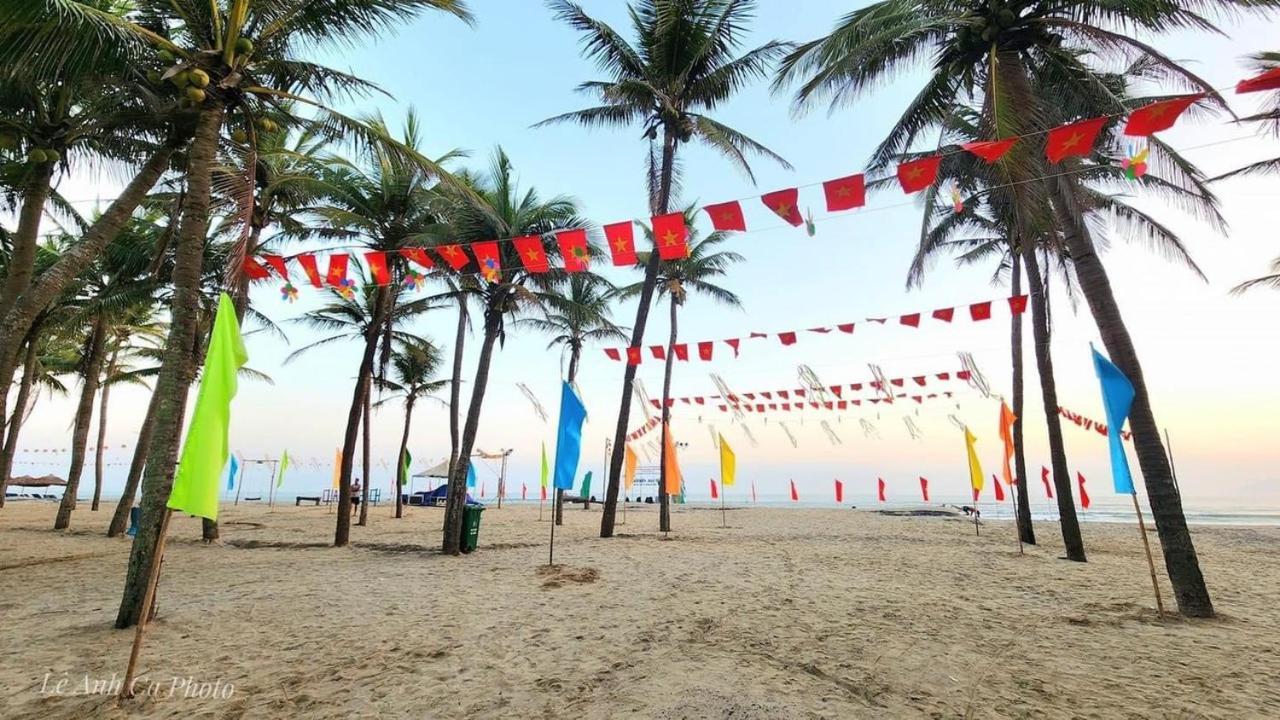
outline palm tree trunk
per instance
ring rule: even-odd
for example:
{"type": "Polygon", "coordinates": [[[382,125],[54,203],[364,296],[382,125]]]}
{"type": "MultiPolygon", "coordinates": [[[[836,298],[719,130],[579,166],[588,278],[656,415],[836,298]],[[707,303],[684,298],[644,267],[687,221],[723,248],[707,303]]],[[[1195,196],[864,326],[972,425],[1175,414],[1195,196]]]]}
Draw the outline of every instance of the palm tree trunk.
{"type": "Polygon", "coordinates": [[[54,529],[61,530],[69,527],[72,510],[76,509],[78,487],[84,464],[87,440],[92,420],[94,402],[96,398],[101,374],[106,338],[105,318],[98,314],[91,329],[84,369],[82,390],[74,421],[70,464],[65,489],[55,518],[54,529]]]}
{"type": "Polygon", "coordinates": [[[384,319],[381,295],[386,290],[378,288],[378,298],[374,303],[373,315],[365,333],[365,346],[349,411],[344,437],[340,467],[338,509],[334,543],[335,547],[345,546],[349,543],[351,515],[351,483],[357,439],[364,407],[365,395],[368,391],[381,327],[384,319]]]}
{"type": "Polygon", "coordinates": [[[0,290],[0,318],[5,318],[14,307],[20,295],[30,287],[34,275],[39,229],[45,206],[51,193],[51,184],[55,163],[43,162],[32,167],[22,193],[22,205],[19,216],[19,221],[12,238],[5,279],[0,290]]]}
{"type": "Polygon", "coordinates": [[[667,450],[670,444],[669,437],[669,422],[670,418],[669,403],[674,356],[674,348],[677,338],[677,301],[673,290],[670,299],[670,336],[665,356],[664,379],[660,413],[662,420],[662,429],[660,454],[659,485],[658,489],[660,532],[670,532],[670,497],[666,490],[667,476],[667,450]]]}
{"type": "Polygon", "coordinates": [[[196,373],[193,350],[196,345],[203,250],[208,231],[212,172],[225,109],[217,99],[209,99],[199,113],[189,154],[187,174],[188,191],[185,199],[175,252],[175,263],[172,275],[173,292],[170,311],[170,326],[155,392],[159,397],[142,485],[141,515],[138,532],[133,541],[125,584],[115,626],[122,629],[136,624],[142,613],[142,602],[155,552],[161,522],[172,485],[187,394],[196,373]]]}
{"type": "Polygon", "coordinates": [[[23,372],[15,399],[15,407],[10,416],[3,446],[0,450],[0,508],[4,508],[4,495],[8,481],[11,476],[18,438],[24,419],[24,413],[30,397],[38,355],[39,341],[38,337],[33,336],[28,339],[23,366],[23,372]]]}
{"type": "Polygon", "coordinates": [[[1048,314],[1048,302],[1034,244],[1026,243],[1022,250],[1030,292],[1033,334],[1050,450],[1051,465],[1061,528],[1067,559],[1085,563],[1086,557],[1075,508],[1075,503],[1062,434],[1050,348],[1051,341],[1048,314]]]}
{"type": "MultiPolygon", "coordinates": [[[[1011,334],[1012,358],[1012,410],[1017,419],[1012,427],[1016,484],[1012,489],[1018,500],[1016,525],[1022,543],[1035,545],[1035,537],[1029,502],[1023,426],[1025,372],[1024,367],[1023,330],[1023,314],[1013,314],[1011,334]]],[[[1012,295],[1022,295],[1022,277],[1023,263],[1015,245],[1011,250],[1012,277],[1011,281],[1012,295]]]]}
{"type": "MultiPolygon", "coordinates": [[[[81,237],[80,241],[68,250],[25,291],[15,299],[13,307],[0,314],[0,387],[8,387],[15,371],[21,347],[20,339],[28,335],[38,318],[100,255],[108,243],[114,239],[137,207],[167,168],[172,154],[187,141],[180,137],[172,139],[157,149],[134,178],[81,237]]],[[[5,399],[0,393],[0,417],[4,417],[5,399]]]]}
{"type": "Polygon", "coordinates": [[[483,400],[487,385],[494,346],[501,328],[501,311],[494,307],[487,307],[485,314],[485,331],[480,351],[467,415],[456,459],[450,473],[443,529],[442,550],[445,554],[457,555],[460,551],[463,515],[465,505],[468,459],[471,455],[478,429],[483,400]]]}
{"type": "Polygon", "coordinates": [[[125,532],[129,517],[146,462],[146,454],[153,433],[158,397],[154,392],[149,401],[142,425],[140,429],[125,485],[112,517],[107,533],[107,537],[116,537],[125,532]]]}
{"type": "MultiPolygon", "coordinates": [[[[600,537],[604,538],[613,537],[632,395],[637,366],[628,363],[625,368],[618,417],[609,465],[609,474],[602,517],[600,537]]],[[[660,259],[655,248],[646,264],[644,280],[641,289],[630,345],[635,348],[642,343],[657,281],[660,259]]],[[[669,207],[673,170],[678,141],[669,129],[664,128],[660,183],[658,195],[651,210],[654,215],[667,213],[669,207]]]]}
{"type": "Polygon", "coordinates": [[[405,461],[407,456],[411,421],[414,405],[414,399],[410,398],[406,400],[404,425],[401,444],[397,458],[395,510],[396,519],[402,518],[403,512],[402,497],[403,487],[407,480],[407,473],[405,461]]]}
{"type": "Polygon", "coordinates": [[[371,382],[366,385],[362,416],[362,459],[363,479],[361,495],[361,503],[357,525],[362,526],[367,525],[369,487],[371,483],[371,441],[370,437],[371,415],[371,382]]]}
{"type": "MultiPolygon", "coordinates": [[[[1072,223],[1065,234],[1078,282],[1089,306],[1110,359],[1132,383],[1135,394],[1129,417],[1130,428],[1161,545],[1166,567],[1180,612],[1189,617],[1213,617],[1214,609],[1185,519],[1180,497],[1154,416],[1139,359],[1113,293],[1105,268],[1083,223],[1072,223]]],[[[1070,207],[1071,197],[1059,179],[1058,201],[1070,207]]],[[[1071,206],[1071,215],[1078,217],[1078,210],[1071,206]]]]}
{"type": "Polygon", "coordinates": [[[449,406],[451,448],[448,466],[448,476],[452,477],[454,467],[457,459],[460,442],[460,411],[461,407],[460,390],[462,372],[463,354],[468,319],[467,302],[466,297],[459,289],[458,302],[458,321],[455,338],[449,406]]]}
{"type": "Polygon", "coordinates": [[[106,365],[105,376],[107,380],[102,386],[99,411],[97,441],[95,449],[95,478],[94,493],[91,505],[91,511],[96,512],[99,508],[104,478],[104,465],[107,413],[111,386],[109,381],[115,371],[118,349],[112,350],[112,354],[106,365]]]}

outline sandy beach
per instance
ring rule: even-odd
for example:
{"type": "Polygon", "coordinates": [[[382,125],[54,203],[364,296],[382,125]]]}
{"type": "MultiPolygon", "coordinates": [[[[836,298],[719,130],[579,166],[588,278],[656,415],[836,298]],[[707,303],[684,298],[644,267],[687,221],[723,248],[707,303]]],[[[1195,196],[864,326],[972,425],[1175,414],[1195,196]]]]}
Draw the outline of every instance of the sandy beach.
{"type": "Polygon", "coordinates": [[[175,519],[161,589],[158,620],[150,626],[140,668],[155,691],[117,708],[113,697],[84,692],[86,683],[122,675],[134,633],[112,630],[129,543],[104,538],[109,512],[77,511],[72,533],[51,532],[52,504],[12,503],[0,515],[0,612],[5,618],[5,651],[0,658],[0,714],[7,718],[581,717],[600,718],[1008,717],[1012,718],[1280,717],[1280,529],[1204,528],[1194,534],[1220,616],[1215,621],[1158,620],[1136,529],[1124,525],[1087,524],[1088,565],[1060,561],[1056,525],[1038,523],[1042,544],[1020,557],[1010,525],[988,521],[977,538],[970,523],[944,518],[889,518],[857,510],[730,509],[725,530],[718,509],[677,507],[669,541],[657,534],[655,509],[631,507],[618,539],[598,539],[599,510],[571,508],[557,534],[557,569],[546,569],[548,527],[534,506],[487,510],[478,554],[455,559],[435,553],[441,510],[413,508],[398,522],[383,504],[345,549],[330,548],[333,517],[326,508],[226,508],[222,546],[200,545],[198,520],[175,519]],[[215,697],[195,698],[200,682],[217,683],[215,697]]]}

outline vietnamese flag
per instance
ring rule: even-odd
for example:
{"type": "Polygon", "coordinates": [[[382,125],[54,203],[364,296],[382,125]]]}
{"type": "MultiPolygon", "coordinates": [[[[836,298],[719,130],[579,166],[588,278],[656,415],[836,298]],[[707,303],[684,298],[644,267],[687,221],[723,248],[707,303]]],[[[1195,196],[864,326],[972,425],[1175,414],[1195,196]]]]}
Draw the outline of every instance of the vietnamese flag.
{"type": "Polygon", "coordinates": [[[1280,66],[1269,70],[1255,77],[1241,81],[1236,87],[1237,94],[1242,94],[1270,90],[1280,90],[1280,66]]]}
{"type": "Polygon", "coordinates": [[[1050,482],[1050,470],[1046,467],[1042,466],[1042,481],[1048,498],[1052,500],[1053,496],[1052,486],[1050,482]]]}
{"type": "Polygon", "coordinates": [[[380,251],[366,252],[364,256],[372,277],[377,285],[388,285],[391,279],[387,261],[387,253],[380,251]]]}
{"type": "Polygon", "coordinates": [[[447,264],[455,271],[460,271],[470,262],[465,253],[458,244],[441,246],[435,250],[447,264]]]}
{"type": "Polygon", "coordinates": [[[654,359],[659,360],[665,360],[666,355],[665,352],[665,346],[655,345],[649,348],[654,359]]]}
{"type": "Polygon", "coordinates": [[[704,361],[708,361],[712,360],[714,343],[713,341],[703,341],[697,343],[699,356],[700,360],[704,361]]]}
{"type": "Polygon", "coordinates": [[[837,503],[841,503],[843,500],[843,486],[842,482],[835,478],[834,484],[835,494],[835,498],[837,503]]]}
{"type": "Polygon", "coordinates": [[[1130,136],[1149,136],[1171,128],[1182,114],[1193,104],[1205,96],[1201,94],[1194,94],[1151,103],[1132,112],[1126,123],[1124,134],[1130,136]]]}
{"type": "Polygon", "coordinates": [[[1017,142],[1017,138],[1010,138],[1001,140],[970,142],[962,145],[963,149],[980,158],[989,164],[993,164],[1006,154],[1017,142]]]}
{"type": "Polygon", "coordinates": [[[931,156],[900,164],[897,168],[897,176],[905,193],[910,194],[921,191],[933,184],[936,180],[942,158],[941,156],[931,156]]]}
{"type": "Polygon", "coordinates": [[[783,332],[778,334],[779,340],[785,347],[796,343],[797,337],[796,332],[783,332]]]}
{"type": "Polygon", "coordinates": [[[863,206],[865,202],[865,176],[860,174],[831,180],[823,183],[823,187],[828,211],[832,212],[848,210],[863,206]]]}
{"type": "Polygon", "coordinates": [[[588,269],[590,258],[586,229],[574,229],[560,232],[556,236],[566,271],[571,272],[580,272],[588,269]]]}
{"type": "Polygon", "coordinates": [[[921,317],[920,313],[913,313],[900,316],[900,324],[915,328],[919,326],[921,317]]]}
{"type": "Polygon", "coordinates": [[[1086,156],[1092,151],[1098,135],[1107,121],[1108,117],[1099,117],[1059,126],[1049,131],[1046,142],[1046,158],[1053,163],[1057,163],[1068,157],[1086,156]]]}
{"type": "Polygon", "coordinates": [[[288,280],[289,275],[285,260],[284,258],[278,255],[263,255],[262,257],[275,272],[283,279],[288,280]]]}
{"type": "Polygon", "coordinates": [[[681,343],[673,346],[674,355],[678,361],[688,361],[688,347],[687,343],[681,343]]]}
{"type": "Polygon", "coordinates": [[[925,502],[929,502],[928,485],[928,481],[925,477],[921,476],[919,479],[923,499],[925,502]]]}
{"type": "Polygon", "coordinates": [[[746,231],[745,219],[739,202],[731,201],[723,203],[707,205],[703,208],[710,218],[714,229],[720,231],[746,231]]]}
{"type": "Polygon", "coordinates": [[[478,264],[481,276],[488,282],[495,283],[500,280],[502,271],[500,249],[496,241],[474,242],[470,246],[478,264]]]}
{"type": "Polygon", "coordinates": [[[302,267],[309,280],[315,288],[319,288],[323,286],[322,280],[318,270],[315,256],[309,253],[298,255],[297,260],[302,267]]]}
{"type": "Polygon", "coordinates": [[[627,221],[604,226],[603,230],[608,243],[614,266],[635,265],[638,260],[634,240],[634,225],[631,221],[627,221]]]}
{"type": "Polygon", "coordinates": [[[251,280],[262,280],[270,277],[270,271],[254,258],[245,256],[243,266],[245,275],[251,280]]]}
{"type": "Polygon", "coordinates": [[[426,269],[432,269],[436,266],[424,248],[403,248],[400,252],[404,258],[426,269]]]}
{"type": "Polygon", "coordinates": [[[719,495],[716,483],[714,479],[710,479],[710,483],[711,499],[718,499],[719,495]]]}
{"type": "Polygon", "coordinates": [[[688,256],[687,236],[688,232],[683,213],[676,212],[652,217],[652,229],[656,248],[660,258],[664,260],[679,260],[688,256]]]}
{"type": "Polygon", "coordinates": [[[349,256],[346,254],[334,254],[329,256],[329,262],[326,279],[329,285],[336,287],[341,287],[347,276],[347,272],[349,256]]]}
{"type": "Polygon", "coordinates": [[[549,265],[542,239],[539,235],[527,235],[512,239],[513,245],[524,267],[531,273],[546,273],[549,269],[549,265]]]}
{"type": "Polygon", "coordinates": [[[1077,476],[1080,498],[1080,502],[1083,509],[1087,510],[1090,506],[1090,500],[1085,487],[1086,480],[1082,473],[1077,472],[1077,476]]]}
{"type": "Polygon", "coordinates": [[[941,321],[951,323],[954,315],[954,308],[944,308],[935,310],[931,313],[932,317],[941,321]]]}
{"type": "Polygon", "coordinates": [[[886,486],[885,482],[882,478],[878,478],[878,500],[882,503],[886,501],[886,486]]]}
{"type": "Polygon", "coordinates": [[[790,494],[792,502],[798,502],[799,498],[796,486],[794,480],[790,480],[790,494]]]}
{"type": "Polygon", "coordinates": [[[800,226],[804,221],[798,207],[798,188],[790,188],[764,194],[761,199],[765,206],[781,218],[793,226],[800,226]]]}
{"type": "Polygon", "coordinates": [[[615,361],[620,361],[621,357],[618,348],[604,348],[605,354],[611,359],[615,361]]]}
{"type": "Polygon", "coordinates": [[[628,347],[626,350],[627,364],[632,365],[638,365],[642,363],[642,355],[640,347],[628,347]]]}
{"type": "Polygon", "coordinates": [[[1008,299],[1011,314],[1016,315],[1022,314],[1026,311],[1028,296],[1024,294],[1024,295],[1011,296],[1008,299]]]}
{"type": "Polygon", "coordinates": [[[990,320],[992,311],[992,303],[989,301],[971,304],[969,308],[971,319],[976,322],[990,320]]]}
{"type": "Polygon", "coordinates": [[[997,476],[993,474],[993,485],[996,502],[1004,502],[1005,496],[1002,486],[997,476]]]}

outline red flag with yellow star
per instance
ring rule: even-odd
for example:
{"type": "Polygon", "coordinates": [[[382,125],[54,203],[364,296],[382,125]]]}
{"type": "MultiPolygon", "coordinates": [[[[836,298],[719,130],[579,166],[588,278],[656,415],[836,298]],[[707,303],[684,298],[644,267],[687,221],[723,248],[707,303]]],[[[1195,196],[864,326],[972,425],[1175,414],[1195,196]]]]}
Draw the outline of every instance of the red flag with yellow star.
{"type": "Polygon", "coordinates": [[[387,262],[387,253],[380,251],[371,251],[364,254],[367,265],[376,284],[381,285],[388,285],[390,282],[390,274],[387,262]]]}
{"type": "Polygon", "coordinates": [[[634,240],[634,224],[630,221],[607,225],[603,228],[615,266],[633,265],[637,263],[637,258],[634,240]]]}
{"type": "Polygon", "coordinates": [[[921,191],[933,184],[936,180],[942,158],[938,156],[931,156],[900,164],[897,168],[897,175],[900,183],[905,193],[910,194],[921,191]]]}
{"type": "Polygon", "coordinates": [[[707,205],[703,208],[710,218],[714,229],[720,231],[746,231],[745,219],[739,202],[731,201],[722,203],[707,205]]]}
{"type": "Polygon", "coordinates": [[[347,276],[347,272],[349,257],[347,254],[332,254],[329,258],[329,262],[326,277],[328,284],[334,287],[341,287],[347,276]]]}
{"type": "Polygon", "coordinates": [[[857,174],[824,182],[823,187],[828,211],[834,212],[847,210],[863,206],[865,202],[865,177],[861,174],[857,174]]]}
{"type": "Polygon", "coordinates": [[[1149,136],[1172,127],[1182,113],[1205,95],[1195,94],[1152,103],[1136,110],[1130,114],[1125,127],[1124,134],[1130,136],[1149,136]]]}
{"type": "Polygon", "coordinates": [[[590,259],[586,231],[582,229],[574,229],[560,232],[556,235],[566,271],[571,272],[580,272],[588,269],[590,259]]]}
{"type": "Polygon", "coordinates": [[[1068,157],[1088,155],[1092,150],[1099,134],[1108,118],[1100,117],[1092,119],[1080,121],[1055,128],[1048,133],[1046,141],[1046,158],[1053,163],[1057,163],[1068,157]]]}
{"type": "Polygon", "coordinates": [[[764,194],[761,199],[765,206],[791,225],[800,226],[803,222],[803,218],[798,208],[798,188],[790,188],[764,194]]]}
{"type": "Polygon", "coordinates": [[[549,264],[541,237],[537,235],[528,235],[513,239],[513,244],[525,268],[532,273],[546,273],[549,269],[549,264]]]}
{"type": "Polygon", "coordinates": [[[436,251],[445,262],[455,271],[460,271],[468,264],[469,260],[465,253],[460,246],[456,245],[447,245],[439,247],[436,251]]]}
{"type": "Polygon", "coordinates": [[[271,273],[260,263],[254,257],[245,257],[243,268],[245,275],[252,281],[267,279],[271,273]]]}
{"type": "Polygon", "coordinates": [[[320,288],[324,285],[318,270],[315,255],[308,253],[297,256],[297,260],[302,267],[312,285],[316,288],[320,288]]]}
{"type": "Polygon", "coordinates": [[[496,241],[474,242],[470,246],[478,265],[481,277],[490,282],[498,282],[502,273],[500,254],[500,249],[496,241]]]}
{"type": "Polygon", "coordinates": [[[405,248],[401,250],[401,255],[408,260],[426,269],[431,269],[436,266],[424,248],[405,248]]]}
{"type": "Polygon", "coordinates": [[[664,260],[675,260],[682,259],[688,256],[687,238],[688,233],[683,213],[678,212],[652,217],[652,226],[655,244],[660,258],[664,260]]]}
{"type": "Polygon", "coordinates": [[[282,279],[289,280],[289,274],[285,260],[282,256],[276,255],[264,255],[263,258],[268,264],[282,279]]]}

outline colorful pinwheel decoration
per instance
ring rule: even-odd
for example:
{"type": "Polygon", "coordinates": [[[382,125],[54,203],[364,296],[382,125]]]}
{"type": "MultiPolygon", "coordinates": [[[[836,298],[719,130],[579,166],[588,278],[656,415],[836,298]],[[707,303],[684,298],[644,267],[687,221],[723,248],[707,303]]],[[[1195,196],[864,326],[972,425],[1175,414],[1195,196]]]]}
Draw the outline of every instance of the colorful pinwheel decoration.
{"type": "Polygon", "coordinates": [[[424,286],[426,279],[426,275],[412,270],[408,270],[404,279],[404,286],[409,289],[414,290],[420,289],[424,286]]]}
{"type": "Polygon", "coordinates": [[[954,211],[956,214],[963,212],[964,208],[964,203],[957,183],[953,181],[950,187],[950,194],[954,211]]]}
{"type": "Polygon", "coordinates": [[[499,278],[500,272],[498,263],[495,258],[485,258],[481,266],[481,273],[484,279],[489,282],[497,282],[499,278]]]}
{"type": "Polygon", "coordinates": [[[1140,150],[1135,150],[1134,146],[1130,146],[1128,152],[1128,156],[1120,162],[1120,166],[1128,179],[1137,179],[1146,174],[1148,167],[1148,162],[1149,148],[1145,147],[1140,150]]]}
{"type": "Polygon", "coordinates": [[[337,292],[345,299],[350,300],[354,298],[356,286],[355,281],[349,278],[343,278],[337,288],[337,292]]]}
{"type": "Polygon", "coordinates": [[[281,300],[287,302],[292,303],[297,301],[299,294],[298,289],[290,281],[286,280],[286,283],[281,288],[281,300]]]}

